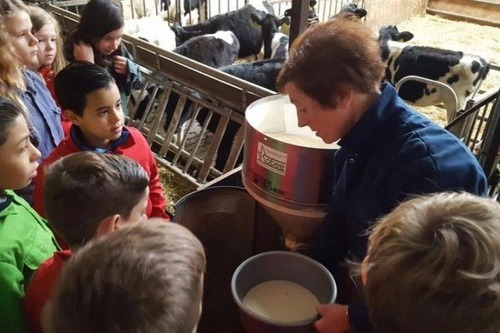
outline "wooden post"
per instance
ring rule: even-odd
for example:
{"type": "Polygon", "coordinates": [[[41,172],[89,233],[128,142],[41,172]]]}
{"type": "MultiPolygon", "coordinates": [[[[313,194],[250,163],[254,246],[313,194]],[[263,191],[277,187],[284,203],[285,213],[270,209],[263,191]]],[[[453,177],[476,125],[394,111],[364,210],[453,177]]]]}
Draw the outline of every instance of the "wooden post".
{"type": "Polygon", "coordinates": [[[308,25],[309,5],[309,0],[292,0],[291,17],[290,16],[291,21],[290,28],[290,46],[295,39],[300,33],[306,29],[308,25]]]}

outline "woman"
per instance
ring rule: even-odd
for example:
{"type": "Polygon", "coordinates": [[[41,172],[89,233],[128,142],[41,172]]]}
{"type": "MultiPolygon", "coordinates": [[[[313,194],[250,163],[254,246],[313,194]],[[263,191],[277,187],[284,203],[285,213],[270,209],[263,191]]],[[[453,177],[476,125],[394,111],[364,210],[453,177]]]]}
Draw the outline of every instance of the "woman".
{"type": "MultiPolygon", "coordinates": [[[[445,191],[464,191],[479,195],[487,195],[487,181],[480,165],[467,147],[453,135],[409,107],[398,95],[393,86],[386,84],[380,85],[384,77],[385,69],[377,42],[372,36],[372,31],[352,15],[346,14],[322,24],[311,27],[295,40],[277,80],[277,87],[288,95],[297,108],[299,126],[308,126],[327,143],[338,141],[340,148],[334,158],[334,183],[330,206],[323,225],[312,245],[312,256],[323,264],[338,277],[346,274],[340,274],[346,259],[361,260],[366,256],[368,230],[379,218],[388,213],[401,201],[413,195],[445,191]]],[[[335,304],[319,306],[317,310],[323,317],[315,324],[319,333],[342,332],[349,330],[349,315],[357,333],[369,331],[368,318],[363,306],[359,308],[335,304]]],[[[340,285],[340,292],[350,288],[340,285]]]]}

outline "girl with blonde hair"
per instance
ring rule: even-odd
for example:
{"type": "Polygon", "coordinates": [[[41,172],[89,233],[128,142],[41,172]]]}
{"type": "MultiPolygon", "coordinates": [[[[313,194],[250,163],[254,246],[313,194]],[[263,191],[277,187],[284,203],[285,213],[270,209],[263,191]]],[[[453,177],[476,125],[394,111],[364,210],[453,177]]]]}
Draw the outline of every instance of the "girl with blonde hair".
{"type": "MultiPolygon", "coordinates": [[[[47,157],[63,138],[63,133],[60,118],[60,110],[55,103],[43,81],[39,75],[29,70],[38,65],[37,48],[38,41],[32,34],[32,25],[27,6],[20,0],[0,0],[0,30],[7,33],[8,37],[6,40],[10,47],[5,47],[6,52],[2,52],[3,55],[11,58],[11,62],[2,64],[1,73],[1,79],[12,84],[3,88],[13,94],[17,94],[26,106],[32,126],[29,133],[41,152],[41,161],[47,157]]],[[[33,190],[32,186],[19,192],[31,204],[33,190]]]]}
{"type": "MultiPolygon", "coordinates": [[[[49,91],[53,99],[57,102],[54,90],[54,79],[58,72],[66,66],[66,62],[62,53],[63,41],[60,34],[60,28],[56,19],[48,12],[42,8],[37,6],[28,6],[30,17],[33,27],[33,34],[38,40],[38,64],[34,70],[37,70],[44,80],[49,91]]],[[[72,123],[61,113],[61,122],[65,135],[68,133],[72,123]]]]}

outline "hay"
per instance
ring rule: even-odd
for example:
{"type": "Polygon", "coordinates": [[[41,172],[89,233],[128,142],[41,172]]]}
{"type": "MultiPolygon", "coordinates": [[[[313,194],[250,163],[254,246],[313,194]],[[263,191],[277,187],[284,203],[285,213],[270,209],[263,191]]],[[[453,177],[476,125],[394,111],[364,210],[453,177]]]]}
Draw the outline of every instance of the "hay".
{"type": "Polygon", "coordinates": [[[176,175],[165,167],[159,165],[159,171],[160,179],[163,185],[163,191],[167,201],[167,210],[171,215],[175,215],[175,204],[179,199],[188,194],[196,190],[196,186],[184,179],[180,176],[176,175]]]}
{"type": "MultiPolygon", "coordinates": [[[[414,34],[414,38],[407,44],[423,46],[426,46],[459,51],[480,56],[490,61],[492,65],[500,66],[500,28],[475,24],[466,22],[444,19],[440,17],[431,15],[427,15],[423,17],[416,17],[405,21],[397,25],[399,31],[409,31],[414,34]]],[[[441,125],[447,124],[445,109],[438,107],[414,107],[417,111],[421,112],[434,121],[441,125]]],[[[481,93],[500,88],[500,71],[496,70],[491,70],[483,83],[481,87],[481,93]]],[[[480,95],[475,97],[476,101],[480,95]]]]}

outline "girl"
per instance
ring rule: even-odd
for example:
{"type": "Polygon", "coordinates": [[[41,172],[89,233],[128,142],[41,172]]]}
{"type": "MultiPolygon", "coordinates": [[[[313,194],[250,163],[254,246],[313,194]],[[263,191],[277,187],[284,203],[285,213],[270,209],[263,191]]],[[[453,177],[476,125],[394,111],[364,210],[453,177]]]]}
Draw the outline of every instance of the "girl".
{"type": "MultiPolygon", "coordinates": [[[[32,24],[29,16],[27,7],[19,0],[0,0],[0,24],[2,32],[7,32],[10,41],[21,64],[17,62],[0,64],[0,66],[5,67],[16,65],[21,66],[16,69],[22,71],[24,77],[25,87],[17,87],[20,96],[29,111],[30,119],[35,129],[32,133],[39,143],[38,149],[40,150],[42,161],[59,143],[63,137],[62,128],[60,122],[60,111],[39,75],[26,69],[38,66],[37,49],[38,40],[32,35],[32,24]]],[[[10,52],[11,48],[4,43],[3,47],[6,52],[10,52]]],[[[3,74],[0,74],[3,80],[3,74]]],[[[4,53],[3,49],[0,53],[4,53]]]]}
{"type": "MultiPolygon", "coordinates": [[[[31,21],[33,25],[33,31],[34,35],[38,40],[38,65],[36,69],[42,77],[54,100],[57,102],[54,90],[54,78],[61,69],[65,67],[66,62],[62,53],[62,39],[60,35],[60,29],[57,20],[49,13],[40,7],[28,6],[31,21]]],[[[71,123],[64,115],[61,111],[61,122],[65,136],[68,134],[71,123]]]]}
{"type": "Polygon", "coordinates": [[[74,31],[71,32],[64,46],[64,56],[70,62],[74,62],[78,60],[89,61],[107,69],[113,76],[119,89],[122,104],[122,108],[127,114],[126,101],[133,88],[138,88],[141,82],[141,75],[139,69],[132,56],[121,42],[124,29],[124,21],[123,14],[118,4],[110,0],[90,0],[85,6],[82,12],[80,22],[74,31]]]}
{"type": "Polygon", "coordinates": [[[30,139],[30,132],[22,109],[7,98],[0,96],[0,301],[0,326],[3,331],[13,333],[26,332],[26,327],[21,308],[21,301],[24,296],[24,288],[33,273],[43,261],[50,257],[58,248],[56,241],[45,220],[40,217],[26,202],[15,194],[12,190],[26,187],[36,175],[40,153],[34,146],[30,139]]]}
{"type": "MultiPolygon", "coordinates": [[[[17,93],[27,109],[32,127],[30,133],[34,141],[38,143],[38,148],[41,153],[41,160],[47,157],[63,138],[63,133],[60,118],[60,111],[39,75],[26,69],[38,67],[37,48],[38,40],[32,35],[32,25],[27,8],[21,0],[0,0],[0,47],[0,54],[10,57],[17,57],[18,61],[0,63],[0,78],[2,82],[8,79],[10,70],[11,80],[16,85],[5,88],[5,90],[12,88],[13,93],[17,93]],[[14,80],[13,73],[18,75],[14,80]]],[[[18,192],[31,204],[33,190],[32,186],[18,192]]]]}

